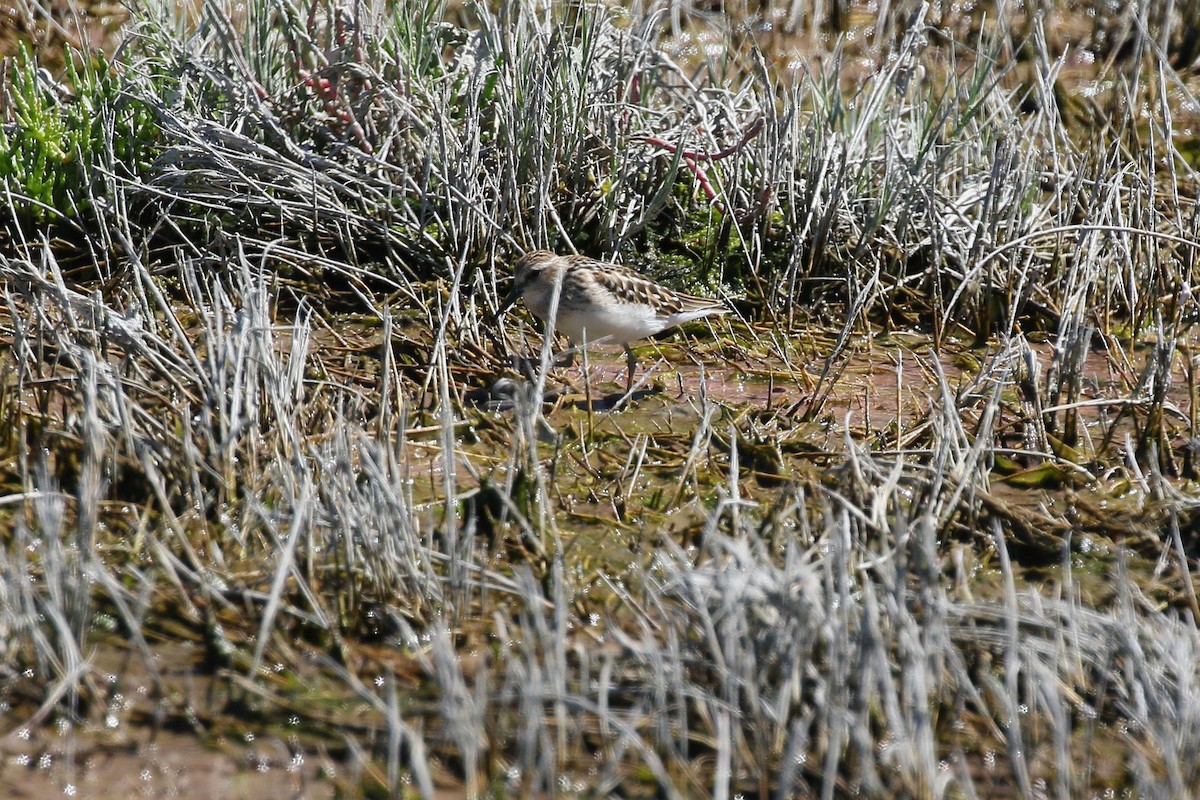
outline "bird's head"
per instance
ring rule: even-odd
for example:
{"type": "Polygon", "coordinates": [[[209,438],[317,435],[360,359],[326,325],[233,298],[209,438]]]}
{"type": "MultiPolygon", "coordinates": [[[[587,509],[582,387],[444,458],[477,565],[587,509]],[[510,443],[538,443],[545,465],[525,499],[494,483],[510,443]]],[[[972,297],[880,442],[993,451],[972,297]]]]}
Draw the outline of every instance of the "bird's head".
{"type": "Polygon", "coordinates": [[[552,252],[544,250],[537,250],[526,253],[514,265],[513,283],[507,296],[499,309],[499,313],[503,313],[509,310],[523,296],[530,285],[541,275],[543,271],[553,266],[555,261],[558,257],[552,252]]]}

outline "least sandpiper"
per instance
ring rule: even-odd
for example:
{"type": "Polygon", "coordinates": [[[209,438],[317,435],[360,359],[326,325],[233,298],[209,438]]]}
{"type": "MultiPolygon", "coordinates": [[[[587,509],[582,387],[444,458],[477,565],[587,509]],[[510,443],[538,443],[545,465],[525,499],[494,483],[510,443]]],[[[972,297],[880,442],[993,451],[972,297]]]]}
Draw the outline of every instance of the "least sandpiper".
{"type": "Polygon", "coordinates": [[[578,255],[561,256],[540,249],[523,255],[515,264],[513,285],[500,310],[505,313],[522,297],[532,313],[545,323],[555,310],[553,327],[571,340],[571,346],[602,341],[618,342],[625,348],[628,365],[626,395],[632,391],[636,359],[629,345],[630,341],[654,335],[668,328],[715,314],[725,313],[727,309],[717,300],[692,296],[668,289],[633,271],[613,264],[578,255]]]}

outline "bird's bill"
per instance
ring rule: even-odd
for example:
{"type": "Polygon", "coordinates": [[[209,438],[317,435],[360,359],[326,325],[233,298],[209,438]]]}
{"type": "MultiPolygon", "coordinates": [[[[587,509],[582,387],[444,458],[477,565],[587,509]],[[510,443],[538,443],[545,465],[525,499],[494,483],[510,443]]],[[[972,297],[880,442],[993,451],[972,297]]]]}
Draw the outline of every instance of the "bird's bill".
{"type": "Polygon", "coordinates": [[[514,280],[514,284],[510,291],[498,309],[498,314],[504,314],[512,308],[520,297],[520,294],[514,280]]]}

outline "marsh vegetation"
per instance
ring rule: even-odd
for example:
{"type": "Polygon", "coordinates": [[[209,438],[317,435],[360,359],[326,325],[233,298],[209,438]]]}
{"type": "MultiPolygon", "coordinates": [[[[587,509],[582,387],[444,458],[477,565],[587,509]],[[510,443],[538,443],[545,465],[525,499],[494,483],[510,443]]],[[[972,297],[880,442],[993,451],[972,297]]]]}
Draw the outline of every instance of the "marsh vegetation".
{"type": "Polygon", "coordinates": [[[20,0],[0,98],[0,720],[0,786],[30,795],[521,797],[1188,797],[1200,783],[1200,650],[1198,568],[1197,133],[1195,4],[1060,2],[739,4],[335,3],[132,3],[118,37],[96,40],[103,21],[20,0]],[[595,348],[574,368],[557,367],[532,318],[497,314],[516,255],[535,246],[622,262],[682,291],[721,298],[733,311],[639,345],[643,384],[629,405],[610,409],[625,374],[618,348],[595,348]],[[43,45],[57,34],[69,44],[56,58],[43,45]]]}

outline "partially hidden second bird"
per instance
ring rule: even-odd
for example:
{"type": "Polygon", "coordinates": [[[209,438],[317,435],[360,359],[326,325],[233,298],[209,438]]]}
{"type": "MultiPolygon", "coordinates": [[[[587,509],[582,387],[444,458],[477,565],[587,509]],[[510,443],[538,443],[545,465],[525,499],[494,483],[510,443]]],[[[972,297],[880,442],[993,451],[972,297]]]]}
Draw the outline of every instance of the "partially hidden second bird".
{"type": "Polygon", "coordinates": [[[578,255],[558,255],[549,251],[540,250],[526,253],[515,264],[512,288],[500,309],[502,314],[523,298],[530,311],[543,322],[549,322],[556,292],[558,299],[553,322],[554,329],[568,337],[571,346],[602,341],[618,342],[624,347],[628,364],[626,394],[632,391],[636,360],[629,343],[684,323],[728,311],[719,301],[673,291],[632,270],[617,265],[578,255]]]}

